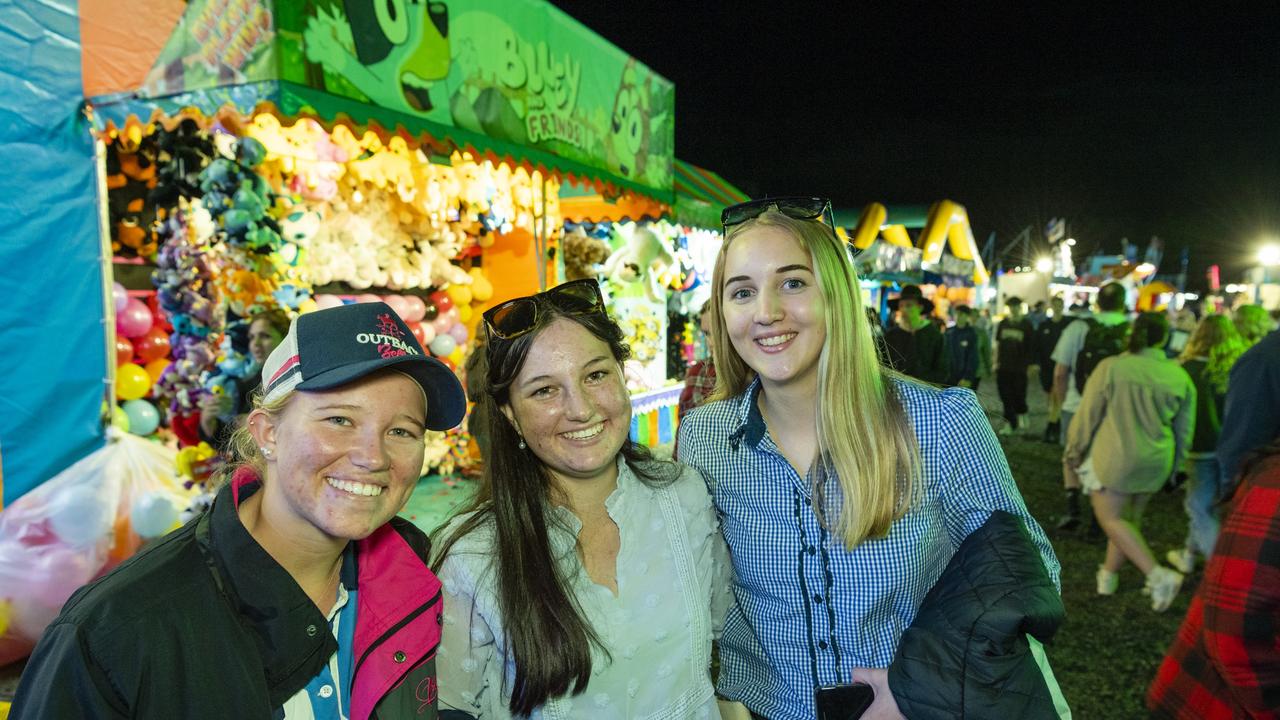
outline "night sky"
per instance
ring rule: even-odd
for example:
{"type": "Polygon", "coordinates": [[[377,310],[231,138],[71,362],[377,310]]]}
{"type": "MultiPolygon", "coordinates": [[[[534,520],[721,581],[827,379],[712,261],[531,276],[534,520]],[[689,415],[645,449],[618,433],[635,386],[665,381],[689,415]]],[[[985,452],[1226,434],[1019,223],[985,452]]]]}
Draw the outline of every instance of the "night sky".
{"type": "Polygon", "coordinates": [[[1090,11],[1017,9],[980,15],[893,3],[835,5],[841,12],[800,4],[636,1],[615,3],[554,1],[555,5],[676,84],[676,155],[715,171],[751,195],[817,194],[831,197],[835,206],[857,210],[869,202],[921,205],[945,198],[964,204],[981,245],[992,231],[1002,248],[1026,225],[1041,229],[1050,217],[1065,216],[1079,249],[1118,252],[1122,236],[1144,247],[1153,234],[1167,243],[1161,273],[1176,273],[1180,248],[1190,248],[1189,287],[1198,288],[1208,264],[1223,264],[1223,282],[1235,281],[1265,235],[1280,235],[1280,17],[1240,13],[1214,3],[1197,4],[1193,11],[1110,10],[1103,16],[1090,11]]]}

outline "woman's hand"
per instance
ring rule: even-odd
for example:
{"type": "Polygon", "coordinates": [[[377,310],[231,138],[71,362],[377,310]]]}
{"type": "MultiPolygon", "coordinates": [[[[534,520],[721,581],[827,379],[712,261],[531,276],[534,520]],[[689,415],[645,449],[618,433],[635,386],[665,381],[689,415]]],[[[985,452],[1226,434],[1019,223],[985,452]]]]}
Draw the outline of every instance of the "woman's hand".
{"type": "Polygon", "coordinates": [[[875,700],[862,715],[863,720],[906,720],[900,711],[889,687],[887,669],[873,668],[855,668],[852,672],[852,678],[854,682],[864,683],[872,687],[875,694],[875,700]]]}

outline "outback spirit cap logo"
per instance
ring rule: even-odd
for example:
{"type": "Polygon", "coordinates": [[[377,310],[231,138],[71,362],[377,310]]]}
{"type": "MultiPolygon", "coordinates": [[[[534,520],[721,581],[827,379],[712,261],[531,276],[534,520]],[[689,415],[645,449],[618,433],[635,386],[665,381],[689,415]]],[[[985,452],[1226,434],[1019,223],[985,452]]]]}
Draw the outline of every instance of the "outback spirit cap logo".
{"type": "Polygon", "coordinates": [[[356,335],[356,343],[376,345],[382,358],[421,354],[414,346],[404,341],[405,333],[391,315],[383,313],[377,316],[378,330],[373,333],[362,332],[356,335]]]}

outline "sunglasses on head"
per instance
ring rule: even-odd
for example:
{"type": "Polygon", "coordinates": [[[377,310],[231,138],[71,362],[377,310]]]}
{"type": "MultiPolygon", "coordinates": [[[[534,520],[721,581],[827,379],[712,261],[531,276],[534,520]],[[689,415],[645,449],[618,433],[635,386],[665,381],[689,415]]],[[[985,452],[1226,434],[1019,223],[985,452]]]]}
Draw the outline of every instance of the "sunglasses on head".
{"type": "Polygon", "coordinates": [[[593,279],[581,279],[568,282],[534,295],[509,300],[484,312],[483,317],[487,332],[492,336],[507,340],[517,338],[529,332],[536,327],[539,321],[539,298],[562,312],[571,315],[585,315],[605,312],[604,303],[597,281],[593,279]]]}
{"type": "Polygon", "coordinates": [[[814,197],[790,196],[758,199],[727,207],[722,212],[722,225],[725,230],[731,227],[755,218],[768,210],[773,209],[791,218],[801,220],[821,219],[835,232],[834,214],[829,199],[814,197]]]}

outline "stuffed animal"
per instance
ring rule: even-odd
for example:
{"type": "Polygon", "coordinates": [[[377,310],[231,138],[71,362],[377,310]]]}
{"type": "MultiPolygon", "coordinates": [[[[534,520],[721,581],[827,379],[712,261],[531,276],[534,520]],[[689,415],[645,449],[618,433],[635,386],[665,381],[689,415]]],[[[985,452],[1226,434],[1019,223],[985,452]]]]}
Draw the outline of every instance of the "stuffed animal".
{"type": "Polygon", "coordinates": [[[609,280],[622,284],[642,281],[647,298],[654,302],[661,302],[663,298],[661,278],[676,260],[661,238],[649,227],[636,226],[629,234],[619,231],[624,243],[606,259],[602,273],[609,280]]]}
{"type": "Polygon", "coordinates": [[[610,254],[610,247],[606,241],[588,236],[583,227],[579,226],[564,236],[561,244],[565,269],[565,280],[572,280],[596,277],[599,270],[610,254]]]}

